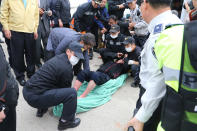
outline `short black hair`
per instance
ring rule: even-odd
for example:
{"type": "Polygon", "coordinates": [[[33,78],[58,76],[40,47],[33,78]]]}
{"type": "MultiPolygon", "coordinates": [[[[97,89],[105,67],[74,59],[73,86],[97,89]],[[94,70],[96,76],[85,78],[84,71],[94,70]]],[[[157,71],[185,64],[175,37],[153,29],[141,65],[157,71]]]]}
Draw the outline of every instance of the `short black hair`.
{"type": "MultiPolygon", "coordinates": [[[[153,8],[157,9],[163,7],[170,7],[172,0],[146,0],[146,2],[148,2],[153,8]]],[[[141,1],[143,2],[144,0],[141,1]]]]}
{"type": "Polygon", "coordinates": [[[82,35],[81,34],[80,41],[83,41],[85,45],[89,45],[93,47],[93,45],[94,47],[96,42],[95,41],[95,36],[91,33],[87,33],[82,35]]]}
{"type": "Polygon", "coordinates": [[[115,15],[111,15],[110,14],[109,19],[114,19],[112,20],[117,21],[118,20],[116,16],[115,15]]]}

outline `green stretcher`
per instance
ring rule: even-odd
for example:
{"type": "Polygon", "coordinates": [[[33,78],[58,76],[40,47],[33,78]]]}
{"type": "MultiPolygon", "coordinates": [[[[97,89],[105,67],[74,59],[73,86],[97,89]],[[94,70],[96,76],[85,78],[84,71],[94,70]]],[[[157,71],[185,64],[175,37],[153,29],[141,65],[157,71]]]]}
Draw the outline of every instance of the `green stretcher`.
{"type": "MultiPolygon", "coordinates": [[[[85,112],[90,110],[94,108],[102,105],[106,103],[110,100],[112,96],[119,88],[123,86],[128,75],[127,74],[123,74],[116,79],[110,80],[104,84],[99,86],[96,86],[95,89],[90,92],[85,98],[79,99],[78,98],[77,107],[77,113],[85,112]]],[[[53,108],[53,112],[54,116],[60,117],[62,113],[63,105],[64,104],[59,104],[61,105],[58,105],[53,108]]],[[[83,84],[78,91],[78,96],[79,96],[83,93],[87,86],[88,82],[84,82],[83,84]]]]}

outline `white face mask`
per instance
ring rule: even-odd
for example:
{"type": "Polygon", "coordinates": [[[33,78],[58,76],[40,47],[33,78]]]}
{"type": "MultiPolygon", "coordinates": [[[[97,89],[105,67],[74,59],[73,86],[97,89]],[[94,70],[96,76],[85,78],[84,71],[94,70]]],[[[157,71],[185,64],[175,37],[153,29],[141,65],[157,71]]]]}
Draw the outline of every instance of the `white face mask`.
{"type": "Polygon", "coordinates": [[[132,52],[132,48],[130,47],[124,49],[128,52],[132,52]]]}
{"type": "Polygon", "coordinates": [[[114,39],[118,37],[118,34],[114,35],[110,35],[112,39],[114,39]]]}
{"type": "Polygon", "coordinates": [[[71,56],[70,60],[69,60],[73,67],[75,65],[79,62],[79,58],[75,56],[71,56]]]}

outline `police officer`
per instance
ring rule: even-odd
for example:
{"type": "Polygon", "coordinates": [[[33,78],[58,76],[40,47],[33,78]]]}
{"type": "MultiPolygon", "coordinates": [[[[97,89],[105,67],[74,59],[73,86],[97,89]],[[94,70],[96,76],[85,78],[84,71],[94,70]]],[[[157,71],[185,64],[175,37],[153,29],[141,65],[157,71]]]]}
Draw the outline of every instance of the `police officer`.
{"type": "Polygon", "coordinates": [[[123,54],[125,50],[124,44],[123,43],[125,39],[124,34],[123,36],[120,32],[120,28],[119,26],[115,24],[114,26],[113,24],[109,32],[111,33],[107,35],[105,39],[106,48],[103,48],[99,50],[101,57],[103,61],[103,63],[105,63],[109,61],[113,61],[115,59],[119,58],[124,57],[123,54]]]}
{"type": "Polygon", "coordinates": [[[147,41],[144,46],[144,48],[141,54],[141,58],[140,79],[141,80],[140,95],[137,103],[136,110],[137,114],[135,114],[134,118],[129,121],[127,125],[128,126],[133,125],[136,131],[142,131],[144,126],[144,131],[155,131],[160,120],[160,116],[161,112],[158,107],[161,100],[164,96],[166,91],[164,79],[164,76],[158,66],[158,62],[154,54],[154,45],[161,32],[164,30],[167,25],[172,24],[180,24],[181,20],[176,16],[171,13],[170,6],[171,0],[144,0],[142,4],[141,5],[142,16],[145,21],[149,24],[148,28],[150,33],[150,35],[147,41]]]}
{"type": "Polygon", "coordinates": [[[28,104],[35,108],[38,108],[37,115],[37,117],[42,117],[44,113],[46,113],[49,107],[55,106],[61,104],[59,103],[63,103],[63,110],[62,115],[59,121],[58,129],[63,130],[69,128],[73,128],[79,125],[80,124],[80,120],[79,118],[75,118],[76,109],[77,105],[77,93],[75,89],[71,88],[73,77],[73,71],[72,66],[76,65],[80,59],[84,59],[82,51],[82,47],[79,43],[75,42],[75,43],[68,45],[70,46],[66,49],[65,53],[58,55],[53,58],[45,63],[32,77],[32,78],[28,80],[24,88],[23,89],[23,95],[28,104]]]}
{"type": "Polygon", "coordinates": [[[12,73],[11,74],[11,69],[6,59],[2,48],[0,44],[0,130],[3,131],[16,131],[16,109],[19,92],[18,85],[12,73]]]}
{"type": "Polygon", "coordinates": [[[197,26],[197,22],[192,22],[184,26],[182,25],[170,26],[165,29],[161,34],[156,43],[154,47],[157,60],[158,60],[158,66],[163,72],[165,78],[166,90],[166,94],[164,97],[162,111],[161,125],[158,127],[158,131],[165,131],[163,130],[170,131],[174,130],[181,131],[197,131],[197,98],[196,100],[197,94],[197,63],[196,59],[197,57],[196,32],[197,26]]]}
{"type": "Polygon", "coordinates": [[[134,35],[135,41],[136,39],[136,44],[141,47],[143,47],[143,46],[146,41],[148,37],[147,38],[148,34],[148,26],[147,24],[143,19],[141,15],[141,12],[138,5],[136,4],[137,0],[127,0],[128,7],[130,8],[130,20],[131,20],[129,24],[129,29],[134,31],[134,32],[130,34],[134,35]]]}

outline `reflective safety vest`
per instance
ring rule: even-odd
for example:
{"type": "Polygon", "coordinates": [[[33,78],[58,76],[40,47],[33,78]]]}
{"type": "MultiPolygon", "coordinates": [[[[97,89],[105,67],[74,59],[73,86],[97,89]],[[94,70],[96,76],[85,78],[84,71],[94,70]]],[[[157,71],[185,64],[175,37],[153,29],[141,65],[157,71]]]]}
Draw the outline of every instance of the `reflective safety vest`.
{"type": "MultiPolygon", "coordinates": [[[[158,127],[158,131],[197,131],[197,69],[194,68],[191,63],[188,51],[188,45],[186,41],[185,48],[183,48],[184,38],[184,25],[177,25],[168,28],[161,33],[160,36],[156,42],[154,48],[155,54],[158,61],[158,65],[164,74],[166,87],[167,89],[166,94],[164,98],[163,103],[160,127],[158,127]],[[183,65],[183,71],[181,71],[181,65],[183,65]],[[183,56],[182,49],[185,51],[183,56]],[[181,85],[179,82],[181,77],[181,85]],[[184,62],[181,64],[182,60],[184,62]]],[[[196,31],[195,37],[197,38],[197,33],[196,31]]],[[[196,25],[197,28],[197,22],[196,25]]],[[[196,40],[197,45],[197,39],[196,40]]]]}

